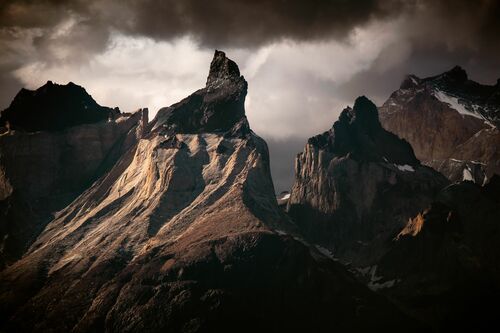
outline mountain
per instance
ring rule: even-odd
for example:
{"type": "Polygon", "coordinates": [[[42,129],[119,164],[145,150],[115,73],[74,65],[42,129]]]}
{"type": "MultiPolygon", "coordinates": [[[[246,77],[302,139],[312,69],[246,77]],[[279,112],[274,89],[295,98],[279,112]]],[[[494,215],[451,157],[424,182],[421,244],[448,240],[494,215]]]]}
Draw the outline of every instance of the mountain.
{"type": "Polygon", "coordinates": [[[350,262],[356,267],[361,267],[375,263],[387,251],[390,240],[406,224],[407,220],[429,204],[437,192],[449,182],[444,177],[430,168],[422,165],[416,157],[409,143],[393,134],[383,129],[380,123],[376,106],[365,97],[359,97],[355,102],[353,108],[346,108],[330,130],[309,139],[302,153],[298,154],[295,164],[296,175],[288,203],[288,212],[308,240],[318,244],[327,249],[344,262],[350,262]]]}
{"type": "Polygon", "coordinates": [[[13,262],[23,254],[58,210],[62,209],[80,194],[111,167],[121,154],[134,144],[142,134],[143,129],[147,124],[147,110],[131,115],[116,113],[112,109],[100,106],[87,94],[83,88],[71,83],[67,85],[58,85],[50,82],[35,91],[22,90],[18,93],[10,107],[2,112],[2,121],[8,121],[10,125],[0,136],[0,267],[13,262]],[[114,114],[116,119],[108,120],[108,114],[114,114]],[[61,105],[55,106],[59,100],[61,105]]]}
{"type": "Polygon", "coordinates": [[[48,81],[45,85],[34,91],[22,88],[18,93],[9,107],[1,112],[0,117],[0,126],[5,126],[8,124],[11,129],[20,130],[29,132],[44,131],[57,131],[70,127],[85,124],[90,124],[116,117],[120,115],[119,110],[101,106],[81,87],[71,82],[66,85],[61,85],[48,81]]]}
{"type": "MultiPolygon", "coordinates": [[[[8,331],[70,331],[149,332],[266,331],[358,331],[370,329],[389,331],[401,330],[419,331],[425,328],[419,322],[404,314],[385,298],[370,291],[323,249],[307,242],[297,233],[297,228],[278,205],[270,175],[267,144],[250,129],[244,110],[247,83],[235,63],[217,50],[211,64],[206,86],[180,102],[160,111],[138,140],[121,154],[116,163],[73,201],[57,213],[22,258],[0,273],[0,298],[2,329],[8,331]]],[[[420,169],[409,147],[405,145],[396,161],[410,163],[420,169]]]]}
{"type": "Polygon", "coordinates": [[[380,284],[389,283],[392,287],[383,290],[386,294],[423,318],[439,331],[462,330],[498,330],[497,312],[496,303],[500,294],[500,201],[500,177],[496,175],[483,187],[468,181],[454,184],[447,187],[440,192],[432,204],[412,218],[393,241],[393,247],[380,261],[376,269],[380,284]]]}
{"type": "Polygon", "coordinates": [[[407,140],[413,147],[416,155],[423,163],[432,167],[446,175],[451,181],[472,180],[480,184],[486,183],[495,173],[500,174],[500,153],[497,148],[500,141],[500,79],[495,86],[482,85],[468,79],[467,73],[460,67],[455,67],[449,71],[439,75],[422,79],[414,75],[407,76],[401,85],[379,109],[381,122],[384,128],[407,140]]]}

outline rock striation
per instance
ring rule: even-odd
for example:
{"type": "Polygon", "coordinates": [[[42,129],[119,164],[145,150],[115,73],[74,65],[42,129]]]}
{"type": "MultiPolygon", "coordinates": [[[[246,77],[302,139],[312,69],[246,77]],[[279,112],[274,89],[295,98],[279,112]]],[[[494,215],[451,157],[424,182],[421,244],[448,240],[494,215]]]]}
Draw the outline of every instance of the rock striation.
{"type": "Polygon", "coordinates": [[[2,117],[11,123],[10,130],[0,136],[0,267],[11,263],[23,254],[58,210],[62,209],[80,194],[111,167],[121,154],[132,146],[142,134],[138,132],[147,125],[147,109],[132,115],[118,114],[115,120],[108,121],[108,114],[112,109],[99,106],[86,94],[84,89],[71,83],[65,86],[49,83],[35,91],[21,90],[9,108],[2,113],[2,117]],[[88,106],[89,115],[82,115],[82,106],[88,106]],[[59,99],[62,107],[54,107],[59,99]]]}
{"type": "Polygon", "coordinates": [[[329,131],[309,139],[302,153],[297,156],[295,166],[296,176],[288,204],[288,211],[308,240],[328,249],[337,257],[356,266],[372,264],[388,249],[388,242],[405,224],[408,219],[429,204],[437,192],[447,184],[447,180],[441,175],[428,167],[421,165],[408,142],[383,129],[379,121],[377,107],[365,97],[358,97],[353,107],[343,110],[338,120],[329,131]]]}
{"type": "Polygon", "coordinates": [[[381,122],[386,129],[407,140],[412,146],[418,159],[441,172],[452,181],[473,180],[482,185],[496,173],[500,174],[500,154],[497,148],[500,137],[500,87],[498,83],[492,86],[482,85],[468,79],[467,73],[461,67],[455,67],[449,71],[439,75],[422,79],[413,75],[408,75],[401,85],[379,109],[381,122]]]}
{"type": "Polygon", "coordinates": [[[258,330],[301,331],[345,331],[373,329],[397,331],[403,324],[413,330],[424,329],[419,322],[405,315],[383,297],[375,294],[358,282],[344,267],[298,235],[295,226],[278,205],[269,171],[267,144],[250,130],[243,108],[247,85],[236,65],[221,52],[216,50],[206,86],[180,102],[161,110],[148,127],[149,131],[121,155],[111,168],[66,207],[57,213],[22,258],[0,274],[0,296],[2,328],[8,331],[92,331],[125,332],[146,331],[201,332],[235,330],[253,332],[258,330]]]}

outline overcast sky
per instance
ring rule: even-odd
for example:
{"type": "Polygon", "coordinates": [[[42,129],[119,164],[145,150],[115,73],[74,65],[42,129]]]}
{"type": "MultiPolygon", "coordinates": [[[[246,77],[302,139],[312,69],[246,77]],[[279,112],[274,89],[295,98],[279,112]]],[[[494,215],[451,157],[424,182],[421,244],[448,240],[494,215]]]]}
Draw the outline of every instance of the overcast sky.
{"type": "Polygon", "coordinates": [[[229,57],[237,62],[249,85],[246,107],[252,129],[267,140],[270,148],[273,176],[277,192],[289,188],[292,180],[295,154],[302,150],[307,138],[328,129],[337,118],[341,110],[360,95],[365,95],[380,105],[398,87],[405,74],[412,73],[422,77],[438,74],[457,65],[464,67],[471,78],[482,83],[494,84],[500,75],[500,0],[423,0],[419,1],[385,0],[306,0],[261,0],[161,1],[147,0],[71,1],[53,0],[13,1],[0,1],[0,109],[5,109],[21,87],[37,88],[48,80],[63,84],[70,81],[83,86],[102,105],[119,107],[123,111],[132,111],[142,107],[149,107],[152,118],[158,109],[176,102],[204,85],[214,49],[224,50],[229,57]]]}

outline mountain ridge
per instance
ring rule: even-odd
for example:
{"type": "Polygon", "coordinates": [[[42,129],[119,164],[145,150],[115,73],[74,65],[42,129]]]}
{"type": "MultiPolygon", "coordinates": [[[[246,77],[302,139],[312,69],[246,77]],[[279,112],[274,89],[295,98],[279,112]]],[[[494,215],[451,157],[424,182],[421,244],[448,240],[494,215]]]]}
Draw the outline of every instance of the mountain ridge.
{"type": "Polygon", "coordinates": [[[422,79],[410,74],[404,79],[399,89],[392,93],[388,100],[379,109],[381,122],[385,128],[410,142],[418,158],[424,163],[443,173],[452,181],[457,181],[470,178],[480,184],[484,183],[496,173],[500,173],[498,162],[500,158],[498,150],[490,148],[497,146],[500,139],[499,123],[500,115],[500,85],[482,85],[469,79],[466,72],[460,67],[456,66],[451,70],[441,74],[422,79]]]}
{"type": "Polygon", "coordinates": [[[243,332],[268,329],[293,331],[314,330],[362,330],[371,327],[395,332],[403,324],[416,331],[426,326],[402,312],[384,298],[373,293],[359,282],[341,265],[301,238],[292,222],[278,206],[271,177],[266,143],[250,130],[243,110],[247,84],[223,53],[215,51],[213,63],[218,73],[207,80],[207,85],[182,101],[162,110],[132,146],[123,152],[113,166],[64,209],[58,212],[23,257],[0,273],[1,325],[8,330],[45,331],[162,331],[166,329],[183,332],[225,331],[237,327],[243,332]],[[230,121],[220,119],[219,114],[229,115],[230,121]]]}

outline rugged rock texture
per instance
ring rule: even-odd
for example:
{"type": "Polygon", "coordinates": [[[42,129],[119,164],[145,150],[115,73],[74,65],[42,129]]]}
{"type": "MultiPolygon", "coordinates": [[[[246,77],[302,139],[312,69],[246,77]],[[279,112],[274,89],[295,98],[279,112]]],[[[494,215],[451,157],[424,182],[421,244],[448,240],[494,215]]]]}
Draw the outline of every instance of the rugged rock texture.
{"type": "Polygon", "coordinates": [[[154,123],[154,129],[163,126],[178,133],[200,133],[218,131],[227,131],[234,127],[235,123],[241,121],[246,123],[248,129],[244,108],[244,103],[247,92],[247,83],[242,75],[240,76],[238,66],[231,60],[226,58],[223,52],[217,50],[211,63],[209,75],[207,79],[206,87],[197,91],[180,102],[166,108],[161,109],[154,123]]]}
{"type": "Polygon", "coordinates": [[[51,221],[24,257],[0,274],[0,299],[3,328],[8,331],[21,331],[198,332],[235,330],[242,331],[351,331],[373,329],[396,331],[402,326],[421,331],[421,326],[401,313],[390,303],[361,285],[339,264],[294,234],[295,227],[278,206],[270,176],[268,153],[266,143],[250,130],[242,109],[247,83],[239,75],[236,65],[221,52],[216,52],[206,87],[179,103],[160,111],[151,126],[152,130],[131,149],[124,153],[112,169],[98,180],[51,221]]]}
{"type": "Polygon", "coordinates": [[[53,84],[50,80],[45,85],[34,91],[22,88],[9,107],[1,112],[0,117],[0,126],[4,126],[8,125],[12,129],[30,132],[41,131],[59,131],[74,126],[85,124],[90,124],[102,121],[106,121],[110,118],[114,119],[120,115],[120,111],[98,105],[94,99],[81,87],[71,82],[66,85],[53,84]]]}
{"type": "Polygon", "coordinates": [[[409,217],[414,215],[429,204],[437,192],[447,184],[447,180],[432,169],[421,165],[409,144],[381,127],[376,106],[365,97],[359,97],[352,108],[345,109],[329,131],[310,139],[303,152],[296,157],[296,177],[288,204],[289,213],[297,223],[308,239],[328,249],[345,262],[351,262],[356,266],[373,263],[386,251],[389,241],[405,224],[409,217]]]}
{"type": "Polygon", "coordinates": [[[442,190],[433,204],[410,220],[407,225],[394,240],[394,247],[381,261],[376,272],[380,277],[379,284],[390,284],[392,288],[384,289],[385,293],[433,325],[437,331],[470,330],[499,330],[499,325],[496,305],[500,292],[500,178],[496,175],[483,187],[468,181],[452,185],[442,190]]]}
{"type": "Polygon", "coordinates": [[[458,66],[449,71],[437,76],[422,79],[410,74],[403,82],[399,90],[395,91],[379,110],[381,122],[385,128],[410,142],[417,157],[425,164],[431,166],[445,175],[452,181],[467,179],[472,175],[472,180],[481,184],[495,173],[500,174],[500,158],[497,146],[500,140],[500,85],[490,86],[482,85],[468,79],[465,71],[458,66]],[[473,164],[481,166],[482,172],[476,172],[473,164]]]}
{"type": "Polygon", "coordinates": [[[74,125],[78,121],[89,121],[93,118],[81,118],[81,105],[91,105],[94,110],[108,110],[99,106],[95,102],[88,104],[90,96],[83,94],[84,89],[73,84],[61,86],[50,83],[34,92],[21,90],[8,110],[7,116],[12,123],[11,130],[0,136],[0,268],[20,257],[43,229],[55,212],[63,208],[80,194],[113,165],[120,155],[135,143],[147,124],[147,111],[139,112],[131,116],[120,116],[114,121],[104,121],[64,128],[59,127],[74,125]],[[16,128],[33,129],[30,124],[38,124],[38,129],[60,129],[60,131],[41,131],[29,133],[16,128]],[[45,108],[58,100],[58,92],[64,108],[55,107],[48,112],[45,108]],[[36,115],[34,123],[30,117],[34,114],[46,116],[42,122],[36,115]],[[58,114],[63,120],[57,120],[58,114]]]}

